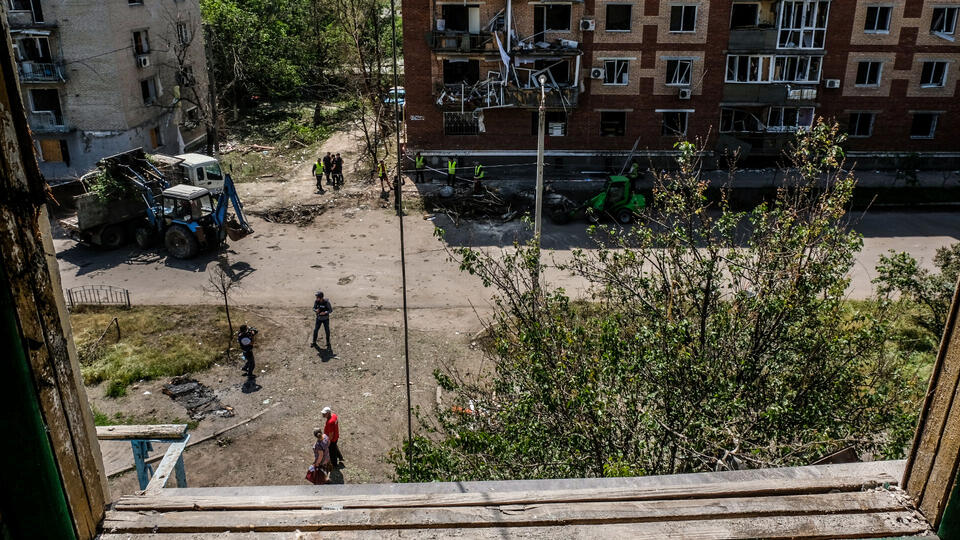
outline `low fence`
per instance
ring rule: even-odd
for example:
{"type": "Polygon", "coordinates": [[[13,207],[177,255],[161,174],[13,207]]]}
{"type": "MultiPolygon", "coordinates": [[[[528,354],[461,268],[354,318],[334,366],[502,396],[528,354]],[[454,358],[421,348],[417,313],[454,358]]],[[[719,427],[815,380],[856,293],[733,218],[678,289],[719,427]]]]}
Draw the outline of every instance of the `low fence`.
{"type": "Polygon", "coordinates": [[[115,305],[128,308],[131,306],[129,290],[111,286],[82,286],[68,289],[65,292],[68,308],[72,309],[77,306],[84,305],[115,305]]]}

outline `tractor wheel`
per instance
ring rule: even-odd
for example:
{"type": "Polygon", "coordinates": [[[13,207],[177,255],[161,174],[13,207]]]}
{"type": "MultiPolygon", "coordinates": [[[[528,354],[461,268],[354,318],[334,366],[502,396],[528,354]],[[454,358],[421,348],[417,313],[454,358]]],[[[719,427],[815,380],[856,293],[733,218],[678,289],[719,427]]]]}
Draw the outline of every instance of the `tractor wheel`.
{"type": "Polygon", "coordinates": [[[174,257],[180,259],[188,259],[196,256],[199,251],[199,244],[197,239],[193,233],[187,228],[181,225],[174,225],[168,229],[165,235],[165,246],[169,253],[174,257]]]}
{"type": "Polygon", "coordinates": [[[109,225],[100,234],[100,244],[104,247],[110,249],[115,249],[123,245],[127,240],[127,230],[121,225],[109,225]]]}
{"type": "Polygon", "coordinates": [[[135,231],[135,243],[142,249],[147,249],[156,244],[157,238],[157,233],[152,227],[146,226],[139,226],[135,231]]]}
{"type": "Polygon", "coordinates": [[[617,221],[622,225],[626,225],[630,224],[633,220],[633,213],[629,209],[623,208],[618,211],[616,215],[617,221]]]}

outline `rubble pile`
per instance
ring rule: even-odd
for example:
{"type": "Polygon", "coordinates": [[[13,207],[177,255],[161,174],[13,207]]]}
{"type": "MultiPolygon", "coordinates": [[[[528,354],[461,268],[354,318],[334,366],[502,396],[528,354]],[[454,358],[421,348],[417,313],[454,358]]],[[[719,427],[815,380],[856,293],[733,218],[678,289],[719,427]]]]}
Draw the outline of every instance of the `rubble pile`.
{"type": "Polygon", "coordinates": [[[484,189],[476,195],[473,191],[451,192],[442,190],[432,193],[423,195],[423,203],[426,210],[438,214],[445,214],[458,226],[462,219],[499,219],[505,222],[510,221],[523,214],[532,210],[534,203],[532,196],[524,194],[516,194],[507,196],[489,189],[484,189]]]}
{"type": "Polygon", "coordinates": [[[316,217],[323,214],[327,209],[326,204],[295,204],[288,207],[279,207],[270,209],[255,211],[251,211],[250,213],[259,217],[265,221],[281,224],[291,224],[299,226],[304,226],[313,222],[316,217]]]}
{"type": "Polygon", "coordinates": [[[169,384],[164,385],[162,392],[170,397],[177,403],[186,408],[191,419],[199,420],[208,415],[214,415],[222,417],[230,417],[234,416],[233,408],[223,406],[213,390],[193,379],[181,376],[172,378],[169,384]]]}

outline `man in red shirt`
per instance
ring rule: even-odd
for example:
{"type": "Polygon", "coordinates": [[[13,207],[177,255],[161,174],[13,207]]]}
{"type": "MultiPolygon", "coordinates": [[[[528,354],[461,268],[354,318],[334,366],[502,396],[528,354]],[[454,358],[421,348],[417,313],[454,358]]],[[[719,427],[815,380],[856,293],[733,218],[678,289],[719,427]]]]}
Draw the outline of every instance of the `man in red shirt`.
{"type": "Polygon", "coordinates": [[[334,467],[343,466],[344,462],[343,457],[338,448],[339,431],[338,416],[332,412],[331,407],[324,407],[321,412],[322,415],[326,420],[323,432],[329,437],[330,441],[329,451],[331,462],[334,467]]]}

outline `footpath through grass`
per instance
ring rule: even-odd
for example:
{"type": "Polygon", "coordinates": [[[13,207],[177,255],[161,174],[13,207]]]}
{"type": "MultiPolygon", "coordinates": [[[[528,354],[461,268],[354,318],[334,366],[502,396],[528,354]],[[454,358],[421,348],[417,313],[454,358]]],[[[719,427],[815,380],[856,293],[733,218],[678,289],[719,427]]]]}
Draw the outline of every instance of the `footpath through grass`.
{"type": "Polygon", "coordinates": [[[199,372],[224,359],[229,336],[229,330],[222,309],[211,306],[138,306],[127,309],[112,307],[81,307],[72,312],[70,318],[81,363],[81,371],[86,385],[93,385],[107,380],[106,395],[113,398],[124,395],[129,384],[139,381],[199,372]],[[116,327],[110,325],[116,316],[121,335],[118,341],[116,327]]]}

